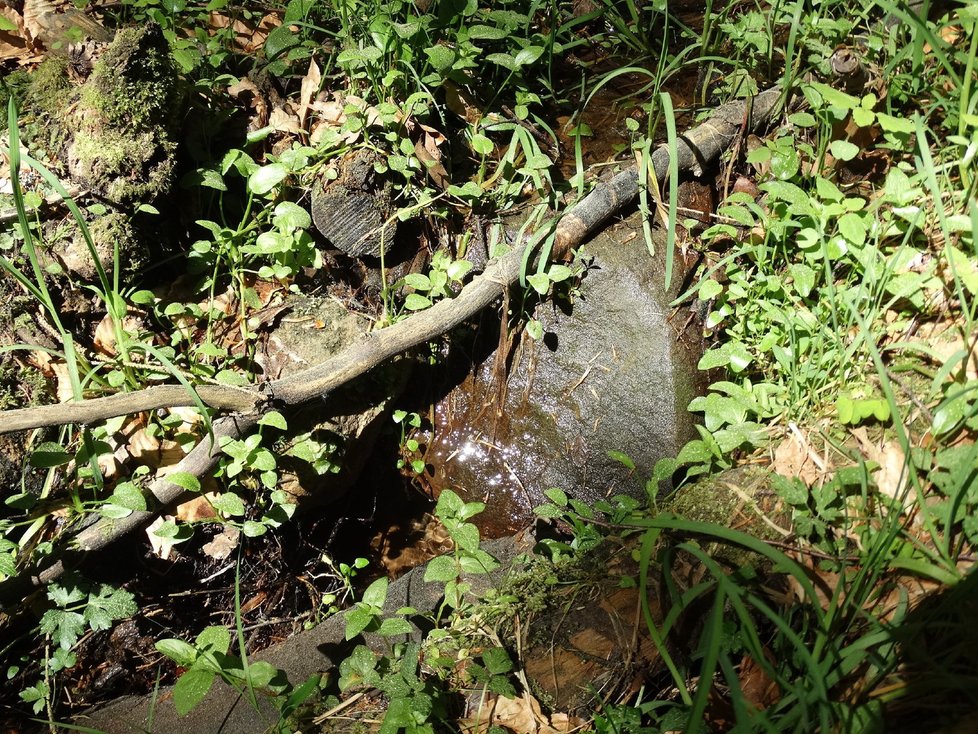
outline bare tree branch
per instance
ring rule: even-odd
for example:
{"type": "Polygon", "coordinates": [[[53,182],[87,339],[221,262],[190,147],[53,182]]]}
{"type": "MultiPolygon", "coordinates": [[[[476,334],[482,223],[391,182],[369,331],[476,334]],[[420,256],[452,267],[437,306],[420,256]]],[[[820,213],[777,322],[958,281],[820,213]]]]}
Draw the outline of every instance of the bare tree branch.
{"type": "MultiPolygon", "coordinates": [[[[202,401],[214,408],[247,414],[255,411],[268,397],[286,405],[294,405],[330,391],[396,355],[450,330],[489,304],[517,279],[523,253],[513,252],[493,262],[457,295],[390,327],[370,333],[325,362],[286,378],[247,387],[208,385],[195,388],[202,401]]],[[[195,405],[192,395],[180,385],[166,385],[107,397],[0,412],[0,433],[68,423],[88,424],[116,416],[160,408],[195,405]]],[[[770,119],[781,95],[777,90],[768,90],[749,100],[729,103],[716,109],[708,120],[681,137],[677,143],[677,164],[681,170],[697,173],[719,156],[741,129],[753,130],[770,119]]],[[[631,201],[638,194],[640,172],[633,166],[597,187],[557,223],[553,255],[560,260],[598,228],[607,218],[631,201]]],[[[653,154],[651,167],[660,181],[668,173],[670,151],[662,145],[653,154]]]]}

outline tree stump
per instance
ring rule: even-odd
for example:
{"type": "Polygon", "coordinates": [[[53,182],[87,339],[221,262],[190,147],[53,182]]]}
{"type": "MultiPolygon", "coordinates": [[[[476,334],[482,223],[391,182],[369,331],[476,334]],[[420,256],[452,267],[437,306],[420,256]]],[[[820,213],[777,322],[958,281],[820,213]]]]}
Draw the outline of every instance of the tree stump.
{"type": "Polygon", "coordinates": [[[396,233],[397,221],[392,219],[395,209],[392,199],[392,185],[376,169],[375,164],[381,161],[380,153],[362,147],[345,156],[339,165],[339,175],[335,180],[319,182],[313,190],[311,212],[315,226],[336,248],[354,257],[379,257],[390,249],[396,233]]]}

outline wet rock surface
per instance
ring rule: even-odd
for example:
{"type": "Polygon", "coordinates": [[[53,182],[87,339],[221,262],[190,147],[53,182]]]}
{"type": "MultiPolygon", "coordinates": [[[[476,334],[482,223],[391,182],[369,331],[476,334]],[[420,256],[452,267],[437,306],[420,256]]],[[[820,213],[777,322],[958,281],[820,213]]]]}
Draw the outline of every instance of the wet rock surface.
{"type": "Polygon", "coordinates": [[[545,337],[538,343],[524,336],[505,385],[496,378],[492,356],[437,405],[435,428],[426,458],[434,473],[432,485],[436,492],[449,487],[468,500],[486,501],[490,507],[480,520],[487,535],[503,535],[532,518],[532,508],[547,501],[543,491],[554,486],[588,502],[621,492],[644,498],[645,486],[657,459],[674,455],[695,434],[694,417],[686,409],[691,399],[705,388],[705,377],[695,368],[703,350],[699,326],[686,312],[669,307],[683,281],[682,258],[677,254],[670,292],[665,289],[665,233],[658,233],[654,255],[650,255],[642,236],[640,215],[636,214],[592,239],[581,252],[592,261],[567,314],[544,302],[535,315],[544,325],[545,337]],[[607,452],[621,452],[630,458],[636,469],[630,470],[607,452]]]}

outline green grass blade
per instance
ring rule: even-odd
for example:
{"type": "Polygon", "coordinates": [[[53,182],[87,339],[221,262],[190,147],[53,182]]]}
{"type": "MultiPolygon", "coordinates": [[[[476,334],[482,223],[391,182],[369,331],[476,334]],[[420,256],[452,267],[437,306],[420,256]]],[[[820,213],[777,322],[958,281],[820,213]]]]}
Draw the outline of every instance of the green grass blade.
{"type": "Polygon", "coordinates": [[[663,92],[660,96],[667,132],[667,143],[670,155],[669,161],[669,192],[665,279],[665,290],[669,291],[671,284],[676,237],[676,222],[678,207],[678,187],[679,183],[678,174],[677,136],[675,118],[670,95],[663,92]]]}

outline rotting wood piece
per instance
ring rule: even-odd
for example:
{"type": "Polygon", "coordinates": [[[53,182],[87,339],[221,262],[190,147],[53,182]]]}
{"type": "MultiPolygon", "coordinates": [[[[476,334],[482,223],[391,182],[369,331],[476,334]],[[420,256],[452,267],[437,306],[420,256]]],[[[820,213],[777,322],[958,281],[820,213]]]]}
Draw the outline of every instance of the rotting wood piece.
{"type": "MultiPolygon", "coordinates": [[[[247,415],[229,416],[215,423],[215,431],[236,438],[254,426],[261,414],[272,408],[298,404],[328,393],[383,362],[448,331],[494,302],[518,279],[523,258],[521,247],[491,261],[484,272],[463,288],[455,299],[446,299],[387,328],[368,334],[323,363],[291,376],[249,388],[224,388],[214,385],[209,396],[212,405],[226,398],[245,401],[250,411],[247,415]]],[[[769,121],[779,107],[781,92],[772,88],[751,99],[729,103],[718,108],[708,120],[682,136],[678,148],[678,167],[697,176],[743,131],[754,131],[769,121]]],[[[556,228],[554,255],[565,258],[571,249],[583,243],[604,221],[627,205],[638,193],[639,171],[632,167],[600,185],[561,219],[556,228]]],[[[79,422],[78,414],[103,399],[0,412],[0,433],[41,426],[79,422]]],[[[151,519],[153,513],[145,513],[128,523],[102,518],[69,543],[72,549],[103,547],[151,519]],[[98,546],[88,545],[88,539],[98,538],[98,546]]],[[[26,569],[17,576],[0,583],[0,607],[10,603],[14,594],[57,578],[66,568],[62,561],[53,557],[43,569],[26,569]]],[[[167,395],[181,398],[181,402],[151,402],[142,391],[118,397],[111,410],[97,417],[89,411],[87,422],[136,411],[122,409],[126,399],[143,401],[136,410],[187,405],[188,393],[180,386],[170,386],[167,395]]],[[[174,469],[200,476],[212,470],[218,459],[206,438],[174,469]]],[[[153,483],[151,490],[161,504],[174,503],[184,492],[162,478],[153,483]]],[[[654,174],[661,182],[669,171],[670,153],[664,146],[653,153],[654,174]]]]}
{"type": "Polygon", "coordinates": [[[393,217],[395,208],[392,202],[392,184],[376,171],[375,166],[381,159],[375,151],[363,147],[349,154],[338,162],[338,175],[335,180],[317,182],[312,193],[311,212],[315,226],[336,248],[354,257],[379,257],[389,250],[396,233],[397,220],[393,217]]]}

